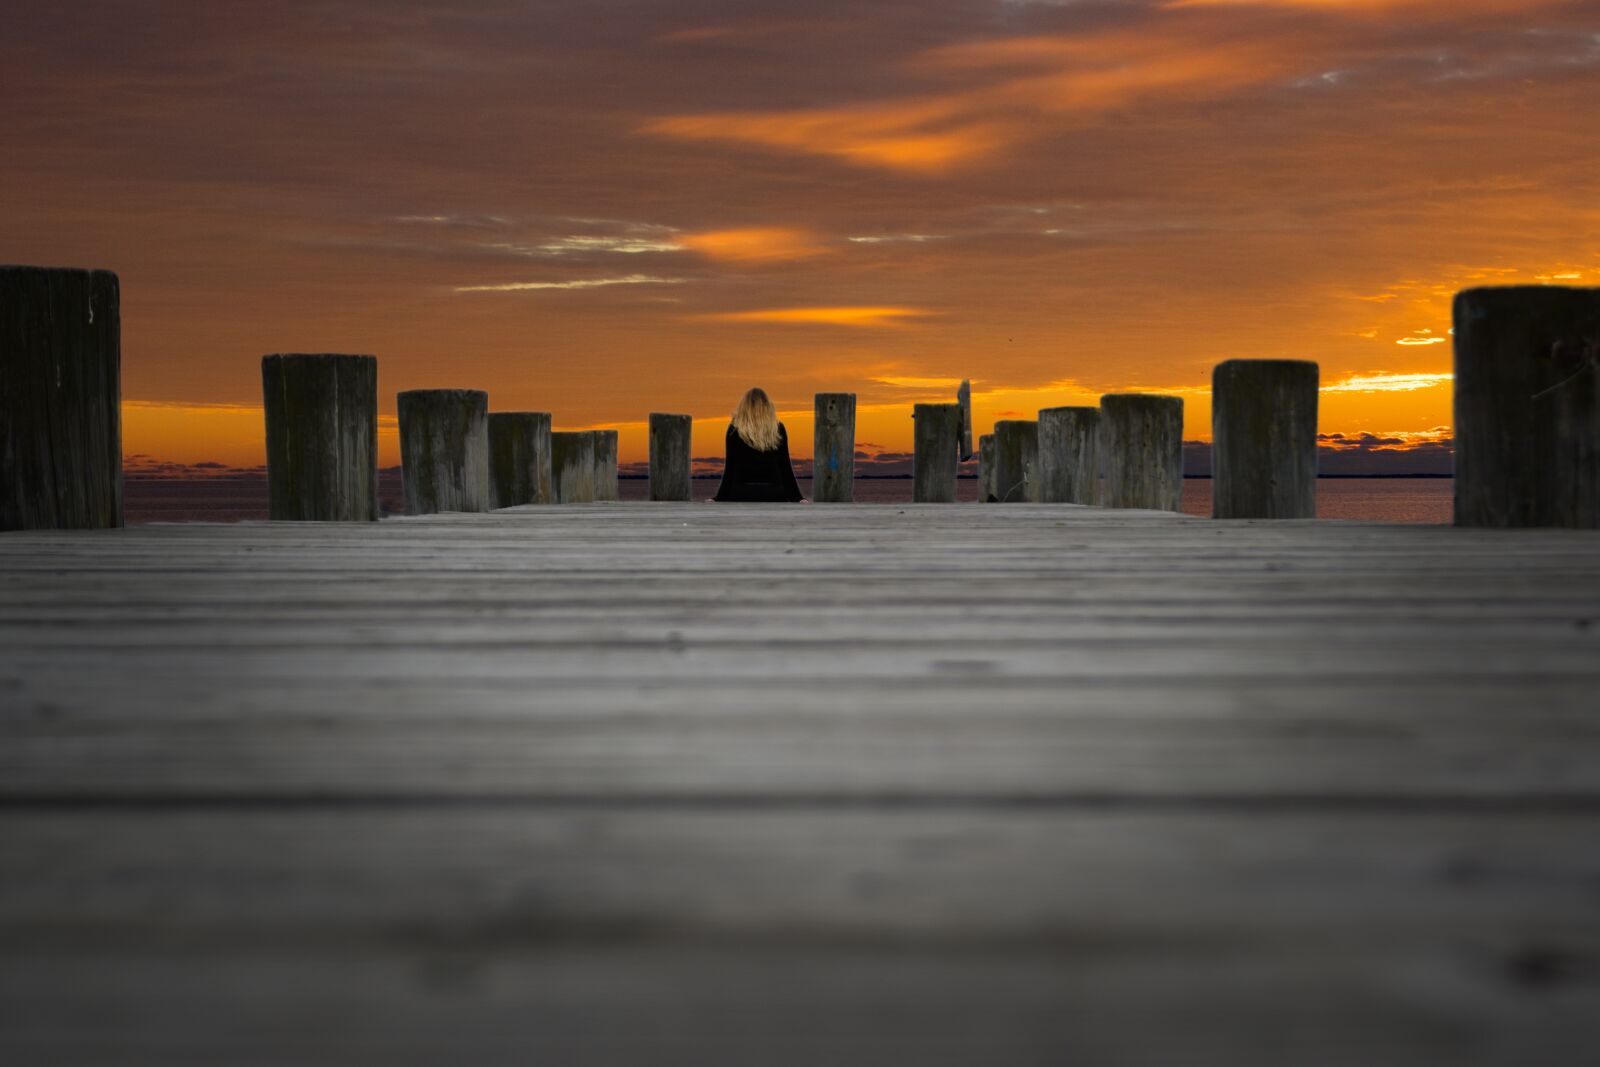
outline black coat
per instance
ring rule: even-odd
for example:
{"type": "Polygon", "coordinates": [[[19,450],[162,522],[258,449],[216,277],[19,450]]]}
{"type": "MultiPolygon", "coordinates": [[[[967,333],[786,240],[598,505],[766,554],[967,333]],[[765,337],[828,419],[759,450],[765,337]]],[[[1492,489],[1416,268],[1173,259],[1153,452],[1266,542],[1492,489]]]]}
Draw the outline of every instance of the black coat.
{"type": "Polygon", "coordinates": [[[750,446],[730,424],[726,436],[724,473],[715,500],[721,502],[797,502],[803,499],[793,472],[788,449],[786,429],[779,423],[779,444],[770,451],[762,452],[750,446]]]}

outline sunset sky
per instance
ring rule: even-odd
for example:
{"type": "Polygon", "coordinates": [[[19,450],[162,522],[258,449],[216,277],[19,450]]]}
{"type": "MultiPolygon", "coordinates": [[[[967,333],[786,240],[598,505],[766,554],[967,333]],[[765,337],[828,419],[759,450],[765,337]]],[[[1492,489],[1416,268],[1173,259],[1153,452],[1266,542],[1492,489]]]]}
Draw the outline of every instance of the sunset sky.
{"type": "Polygon", "coordinates": [[[1209,368],[1226,357],[1295,357],[1321,362],[1323,432],[1435,448],[1450,426],[1449,297],[1462,286],[1519,282],[1600,285],[1600,0],[1038,0],[771,3],[679,1],[226,4],[167,1],[10,5],[0,43],[0,262],[111,268],[122,276],[126,454],[140,461],[262,463],[259,356],[282,351],[376,353],[380,361],[383,462],[397,462],[393,394],[422,386],[487,388],[492,410],[553,410],[557,427],[621,426],[624,461],[644,457],[643,419],[652,409],[696,415],[696,453],[717,453],[729,408],[749,384],[773,393],[802,455],[809,452],[813,392],[859,393],[858,437],[869,452],[907,449],[912,402],[949,399],[959,378],[973,378],[977,426],[1126,388],[1183,394],[1191,439],[1209,437],[1209,368]]]}

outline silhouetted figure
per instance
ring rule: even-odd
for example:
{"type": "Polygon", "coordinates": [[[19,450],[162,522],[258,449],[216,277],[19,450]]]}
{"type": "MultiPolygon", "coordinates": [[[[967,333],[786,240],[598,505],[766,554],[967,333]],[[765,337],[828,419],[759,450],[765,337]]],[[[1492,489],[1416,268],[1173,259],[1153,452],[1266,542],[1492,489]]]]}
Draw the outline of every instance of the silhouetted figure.
{"type": "Polygon", "coordinates": [[[775,410],[766,393],[761,388],[752,388],[743,397],[734,411],[726,437],[725,465],[722,480],[714,500],[720,502],[802,502],[803,498],[792,470],[785,427],[778,421],[775,410]]]}

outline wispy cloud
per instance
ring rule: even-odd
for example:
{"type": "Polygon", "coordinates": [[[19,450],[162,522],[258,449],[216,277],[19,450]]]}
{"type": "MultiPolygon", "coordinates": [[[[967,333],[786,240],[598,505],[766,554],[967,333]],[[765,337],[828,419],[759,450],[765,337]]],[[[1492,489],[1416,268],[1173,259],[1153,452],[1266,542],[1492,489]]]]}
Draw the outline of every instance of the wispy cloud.
{"type": "Polygon", "coordinates": [[[900,243],[921,243],[948,239],[948,235],[909,233],[903,234],[868,235],[850,236],[846,238],[850,243],[867,244],[900,243]]]}
{"type": "Polygon", "coordinates": [[[691,317],[699,321],[734,323],[813,324],[855,327],[893,327],[905,325],[907,321],[935,314],[927,310],[903,307],[808,307],[769,309],[704,314],[691,317]]]}
{"type": "Polygon", "coordinates": [[[686,279],[634,274],[618,277],[567,280],[561,281],[538,281],[462,286],[452,288],[456,293],[511,292],[543,290],[578,290],[621,285],[652,284],[682,284],[686,279]]]}
{"type": "Polygon", "coordinates": [[[1353,375],[1321,387],[1323,392],[1346,393],[1410,392],[1442,386],[1453,382],[1453,375],[1448,373],[1409,373],[1399,374],[1383,372],[1353,375]]]}
{"type": "Polygon", "coordinates": [[[685,234],[679,239],[681,247],[688,248],[714,260],[745,263],[785,262],[812,258],[832,251],[817,235],[808,230],[791,227],[749,227],[685,234]]]}

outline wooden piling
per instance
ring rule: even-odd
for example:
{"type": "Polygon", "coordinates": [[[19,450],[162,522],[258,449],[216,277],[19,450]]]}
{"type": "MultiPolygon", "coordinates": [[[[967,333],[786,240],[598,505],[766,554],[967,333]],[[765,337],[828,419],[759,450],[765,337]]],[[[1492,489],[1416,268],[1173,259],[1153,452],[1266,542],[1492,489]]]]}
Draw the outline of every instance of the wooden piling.
{"type": "Polygon", "coordinates": [[[1454,307],[1455,342],[1454,417],[1455,448],[1454,519],[1456,526],[1600,528],[1600,289],[1541,286],[1473,289],[1457,294],[1454,307]]]}
{"type": "Polygon", "coordinates": [[[564,431],[551,433],[552,475],[555,502],[561,504],[589,503],[595,500],[595,482],[594,434],[589,431],[564,431]]]}
{"type": "Polygon", "coordinates": [[[547,412],[495,412],[488,415],[491,507],[497,509],[528,504],[547,504],[552,502],[551,425],[553,416],[547,412]]]}
{"type": "Polygon", "coordinates": [[[1039,412],[1038,431],[1037,499],[1041,502],[1095,505],[1099,503],[1100,429],[1100,410],[1095,407],[1070,406],[1044,409],[1039,412]]]}
{"type": "Polygon", "coordinates": [[[685,414],[650,413],[649,418],[649,492],[651,501],[684,502],[691,500],[691,476],[692,416],[685,414]]]}
{"type": "Polygon", "coordinates": [[[313,354],[273,354],[262,358],[269,515],[274,521],[375,521],[378,517],[377,486],[377,359],[369,355],[313,354]]]}
{"type": "Polygon", "coordinates": [[[591,430],[594,440],[594,480],[593,500],[600,502],[614,502],[619,500],[618,473],[618,430],[591,430]]]}
{"type": "Polygon", "coordinates": [[[1037,502],[1038,423],[1034,420],[999,420],[994,425],[994,454],[993,475],[995,500],[1001,503],[1037,502]]]}
{"type": "Polygon", "coordinates": [[[0,265],[0,530],[109,528],[122,526],[122,488],[120,417],[120,320],[118,275],[108,271],[0,265]]]}
{"type": "Polygon", "coordinates": [[[479,390],[453,389],[408,390],[398,394],[398,418],[407,514],[415,515],[448,512],[486,512],[490,507],[487,393],[479,390]]]}
{"type": "Polygon", "coordinates": [[[812,500],[817,503],[852,503],[853,497],[856,397],[855,393],[816,393],[815,399],[812,500]]]}
{"type": "Polygon", "coordinates": [[[1107,507],[1181,511],[1183,480],[1182,451],[1183,399],[1156,394],[1107,394],[1101,398],[1101,427],[1106,475],[1102,500],[1107,507]]]}
{"type": "Polygon", "coordinates": [[[942,404],[915,404],[914,412],[913,501],[920,503],[955,503],[960,425],[960,405],[955,403],[942,404]]]}
{"type": "Polygon", "coordinates": [[[1220,519],[1307,519],[1316,518],[1317,432],[1319,369],[1315,362],[1286,360],[1229,360],[1215,366],[1213,374],[1212,423],[1213,428],[1212,481],[1213,517],[1220,519]]]}
{"type": "Polygon", "coordinates": [[[994,487],[994,449],[995,445],[993,433],[978,437],[978,453],[979,457],[978,474],[978,502],[983,503],[995,502],[994,487]]]}

